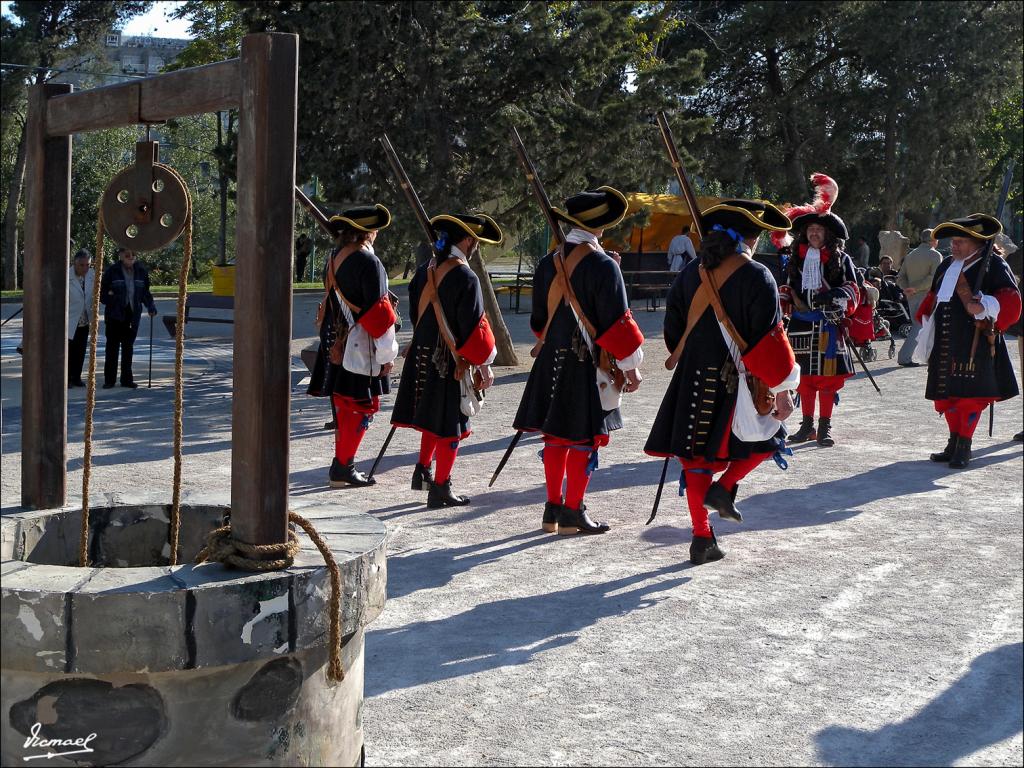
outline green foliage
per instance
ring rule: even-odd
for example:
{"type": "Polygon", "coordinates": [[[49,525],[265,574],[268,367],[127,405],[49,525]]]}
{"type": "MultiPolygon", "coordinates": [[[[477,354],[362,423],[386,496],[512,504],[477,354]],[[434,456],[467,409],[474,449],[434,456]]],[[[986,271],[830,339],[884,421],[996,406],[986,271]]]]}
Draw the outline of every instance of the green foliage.
{"type": "Polygon", "coordinates": [[[672,59],[700,46],[707,51],[706,82],[692,106],[692,114],[712,116],[716,130],[693,148],[709,177],[719,179],[732,194],[743,194],[754,185],[775,201],[803,203],[812,195],[807,179],[811,171],[823,171],[837,179],[841,189],[836,209],[856,233],[896,225],[905,214],[911,221],[902,226],[909,232],[942,216],[992,208],[1010,149],[1020,150],[1020,131],[1012,132],[1013,105],[1021,104],[1022,2],[956,2],[679,2],[671,13],[682,24],[665,40],[665,58],[672,59]]]}
{"type": "MultiPolygon", "coordinates": [[[[517,126],[554,200],[583,189],[606,183],[624,189],[662,190],[671,174],[650,116],[658,109],[673,108],[698,85],[702,54],[697,51],[668,63],[657,52],[666,30],[667,3],[615,2],[320,3],[268,2],[244,6],[243,13],[249,27],[300,33],[299,177],[317,176],[333,206],[379,199],[395,213],[395,224],[381,237],[381,254],[392,263],[402,263],[420,236],[394,183],[377,140],[386,130],[429,213],[483,208],[495,216],[512,237],[531,234],[542,226],[509,140],[509,127],[517,126]]],[[[674,130],[686,140],[706,122],[674,120],[674,130]]]]}

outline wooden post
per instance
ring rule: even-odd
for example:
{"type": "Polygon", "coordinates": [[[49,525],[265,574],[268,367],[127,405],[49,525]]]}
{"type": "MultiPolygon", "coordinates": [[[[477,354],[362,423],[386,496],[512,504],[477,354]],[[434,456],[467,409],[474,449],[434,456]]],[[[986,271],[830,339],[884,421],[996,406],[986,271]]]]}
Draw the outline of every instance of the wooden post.
{"type": "Polygon", "coordinates": [[[66,500],[67,390],[67,338],[66,334],[70,228],[71,160],[71,139],[67,136],[46,138],[47,101],[49,97],[70,92],[69,84],[39,84],[31,89],[27,130],[25,246],[22,399],[22,505],[31,508],[61,507],[66,500]]]}
{"type": "Polygon", "coordinates": [[[235,291],[231,500],[233,537],[250,544],[270,544],[286,542],[289,459],[291,296],[297,118],[298,36],[291,33],[250,34],[241,41],[241,84],[238,145],[237,256],[235,291]]]}

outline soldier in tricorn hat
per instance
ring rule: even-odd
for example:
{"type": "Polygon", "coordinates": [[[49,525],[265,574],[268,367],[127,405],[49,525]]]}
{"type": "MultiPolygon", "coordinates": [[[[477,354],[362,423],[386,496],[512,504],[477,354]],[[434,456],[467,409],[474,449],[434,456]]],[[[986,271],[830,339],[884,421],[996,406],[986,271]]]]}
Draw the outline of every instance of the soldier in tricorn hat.
{"type": "Polygon", "coordinates": [[[394,326],[397,316],[389,299],[387,274],[374,249],[377,233],[391,224],[391,214],[382,204],[350,208],[330,218],[329,225],[335,235],[335,248],[325,268],[325,296],[319,313],[321,341],[308,392],[316,396],[331,396],[335,415],[335,455],[329,473],[330,487],[373,485],[375,481],[354,468],[355,456],[374,414],[379,410],[380,395],[389,394],[389,375],[398,352],[394,326]]]}
{"type": "Polygon", "coordinates": [[[950,237],[951,253],[938,267],[930,290],[918,311],[918,318],[923,321],[923,341],[915,352],[915,362],[927,362],[928,372],[925,396],[946,419],[950,431],[946,448],[930,457],[934,462],[946,462],[953,469],[965,468],[970,462],[972,438],[983,410],[993,402],[1017,396],[1019,390],[1002,332],[1016,321],[1021,311],[1021,296],[1008,265],[1001,257],[989,258],[979,292],[975,292],[979,269],[983,269],[982,252],[987,242],[1002,231],[1001,222],[982,213],[940,223],[932,232],[934,239],[950,237]]]}
{"type": "Polygon", "coordinates": [[[789,440],[793,444],[816,439],[818,446],[831,447],[835,442],[831,432],[833,407],[846,380],[854,375],[854,364],[843,330],[844,321],[855,313],[861,302],[862,281],[844,248],[848,233],[846,224],[831,210],[839,190],[836,182],[825,174],[816,173],[810,178],[817,188],[814,203],[786,210],[796,237],[795,244],[787,233],[776,233],[772,239],[788,256],[787,281],[779,288],[783,309],[790,318],[787,332],[801,370],[799,394],[802,419],[799,429],[789,440]],[[819,407],[819,419],[816,428],[814,422],[815,406],[819,407]]]}
{"type": "Polygon", "coordinates": [[[701,214],[706,231],[697,260],[687,265],[676,279],[667,297],[664,336],[676,368],[644,449],[650,455],[679,458],[683,468],[682,478],[693,527],[690,561],[697,565],[724,557],[708,519],[708,508],[717,510],[723,519],[743,520],[735,502],[739,482],[783,445],[785,430],[782,423],[794,408],[789,392],[799,384],[800,372],[784,330],[776,283],[768,269],[750,258],[759,236],[765,232],[787,232],[790,228],[790,220],[777,207],[760,200],[725,200],[701,214]],[[759,414],[750,393],[748,374],[761,382],[761,387],[775,396],[774,413],[759,414]],[[724,472],[718,481],[713,481],[716,472],[724,472]]]}
{"type": "Polygon", "coordinates": [[[640,386],[643,337],[629,310],[625,287],[619,266],[598,242],[605,228],[616,226],[625,217],[627,201],[620,191],[604,186],[568,197],[562,209],[553,209],[554,216],[572,226],[563,247],[543,257],[534,274],[531,328],[539,340],[535,360],[514,421],[517,430],[544,434],[543,459],[547,493],[541,529],[563,535],[605,533],[611,526],[590,517],[583,499],[591,473],[597,466],[598,449],[608,443],[611,432],[622,427],[619,405],[620,391],[634,391],[640,386]]]}

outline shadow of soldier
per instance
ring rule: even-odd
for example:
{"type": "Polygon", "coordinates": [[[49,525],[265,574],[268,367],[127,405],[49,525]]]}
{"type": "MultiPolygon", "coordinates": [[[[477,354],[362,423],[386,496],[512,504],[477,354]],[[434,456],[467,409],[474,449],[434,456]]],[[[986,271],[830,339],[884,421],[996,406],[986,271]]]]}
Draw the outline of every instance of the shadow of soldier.
{"type": "Polygon", "coordinates": [[[906,720],[871,731],[832,725],[819,732],[816,737],[819,758],[827,765],[867,766],[872,765],[911,766],[950,765],[984,748],[1021,733],[1024,722],[1022,711],[1022,659],[1024,644],[1015,642],[978,656],[964,675],[921,710],[906,720]]]}
{"type": "Polygon", "coordinates": [[[415,622],[399,628],[368,631],[366,638],[367,656],[365,690],[367,698],[387,692],[494,669],[529,663],[536,654],[575,643],[579,631],[604,619],[651,607],[665,598],[651,597],[655,593],[664,592],[689,581],[689,577],[658,579],[688,566],[673,565],[603,583],[588,584],[549,593],[492,601],[443,619],[415,622]]]}

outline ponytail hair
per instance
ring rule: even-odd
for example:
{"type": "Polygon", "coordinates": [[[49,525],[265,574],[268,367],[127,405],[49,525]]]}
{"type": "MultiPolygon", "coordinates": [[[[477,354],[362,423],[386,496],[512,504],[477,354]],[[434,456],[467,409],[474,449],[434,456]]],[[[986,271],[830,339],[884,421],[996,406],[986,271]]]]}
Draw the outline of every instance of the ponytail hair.
{"type": "Polygon", "coordinates": [[[742,238],[738,241],[726,230],[708,231],[701,243],[701,249],[698,255],[701,264],[708,270],[714,269],[728,256],[737,252],[738,245],[743,242],[742,238]]]}

